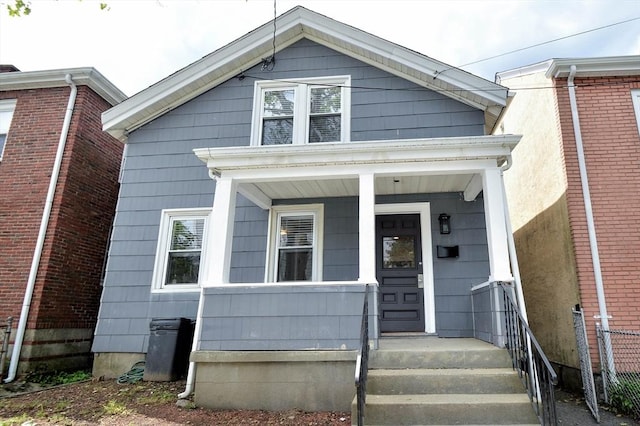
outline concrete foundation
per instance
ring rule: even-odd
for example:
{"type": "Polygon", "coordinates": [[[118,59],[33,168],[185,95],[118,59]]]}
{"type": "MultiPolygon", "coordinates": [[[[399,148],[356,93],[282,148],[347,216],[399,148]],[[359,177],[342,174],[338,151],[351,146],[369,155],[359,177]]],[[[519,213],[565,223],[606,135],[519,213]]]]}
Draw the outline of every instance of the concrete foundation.
{"type": "Polygon", "coordinates": [[[93,369],[92,373],[95,378],[114,379],[129,371],[136,362],[144,361],[146,355],[143,353],[95,353],[94,358],[93,369]]]}
{"type": "Polygon", "coordinates": [[[191,360],[197,363],[195,394],[195,402],[197,406],[215,409],[260,409],[272,411],[294,409],[309,411],[348,411],[355,394],[354,376],[356,355],[356,351],[276,351],[254,352],[230,351],[199,351],[191,354],[191,360]]]}

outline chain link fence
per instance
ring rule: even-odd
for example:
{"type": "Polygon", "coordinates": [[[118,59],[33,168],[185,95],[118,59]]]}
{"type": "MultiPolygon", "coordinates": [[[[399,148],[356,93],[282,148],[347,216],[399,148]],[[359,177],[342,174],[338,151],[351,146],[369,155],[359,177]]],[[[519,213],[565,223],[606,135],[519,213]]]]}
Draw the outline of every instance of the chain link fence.
{"type": "Polygon", "coordinates": [[[588,342],[587,337],[587,331],[582,310],[577,306],[573,310],[572,308],[574,328],[576,336],[578,353],[580,362],[580,367],[584,392],[585,401],[597,422],[600,422],[599,410],[598,406],[596,390],[595,386],[588,342]]]}
{"type": "Polygon", "coordinates": [[[620,412],[638,417],[640,416],[640,332],[619,330],[606,330],[598,326],[597,333],[605,402],[620,412]]]}

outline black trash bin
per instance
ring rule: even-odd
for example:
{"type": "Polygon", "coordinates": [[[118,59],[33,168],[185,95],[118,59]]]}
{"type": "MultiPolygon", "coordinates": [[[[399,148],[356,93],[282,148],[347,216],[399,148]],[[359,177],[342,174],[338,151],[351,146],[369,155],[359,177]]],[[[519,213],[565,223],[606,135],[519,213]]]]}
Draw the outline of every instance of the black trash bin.
{"type": "Polygon", "coordinates": [[[143,379],[147,381],[174,381],[186,374],[193,337],[193,328],[192,321],[187,318],[152,318],[150,325],[150,334],[143,379]]]}

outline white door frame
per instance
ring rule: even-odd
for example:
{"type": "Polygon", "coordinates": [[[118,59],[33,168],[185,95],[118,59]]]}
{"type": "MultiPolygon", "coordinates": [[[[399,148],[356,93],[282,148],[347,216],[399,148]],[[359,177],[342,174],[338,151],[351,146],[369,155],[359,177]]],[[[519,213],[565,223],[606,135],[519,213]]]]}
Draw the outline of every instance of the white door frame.
{"type": "Polygon", "coordinates": [[[375,215],[392,214],[419,214],[420,220],[422,259],[424,286],[424,303],[425,333],[436,333],[435,306],[433,265],[430,211],[430,202],[418,202],[416,203],[401,203],[379,204],[375,205],[375,215]]]}

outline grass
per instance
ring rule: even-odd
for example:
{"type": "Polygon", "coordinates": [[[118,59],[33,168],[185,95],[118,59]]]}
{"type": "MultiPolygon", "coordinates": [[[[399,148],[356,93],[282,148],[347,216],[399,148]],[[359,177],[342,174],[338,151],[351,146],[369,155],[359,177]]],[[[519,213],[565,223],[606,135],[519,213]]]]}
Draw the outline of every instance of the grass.
{"type": "Polygon", "coordinates": [[[103,412],[107,415],[124,415],[130,413],[126,405],[120,402],[113,400],[109,400],[103,407],[103,412]]]}
{"type": "Polygon", "coordinates": [[[70,372],[64,371],[49,371],[42,369],[38,369],[26,373],[26,379],[28,382],[37,383],[42,385],[51,386],[74,383],[91,379],[92,375],[89,371],[83,370],[70,372]]]}

